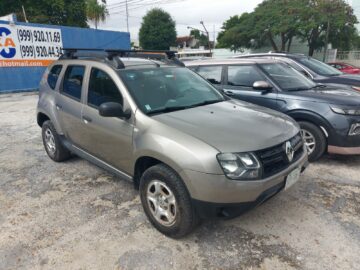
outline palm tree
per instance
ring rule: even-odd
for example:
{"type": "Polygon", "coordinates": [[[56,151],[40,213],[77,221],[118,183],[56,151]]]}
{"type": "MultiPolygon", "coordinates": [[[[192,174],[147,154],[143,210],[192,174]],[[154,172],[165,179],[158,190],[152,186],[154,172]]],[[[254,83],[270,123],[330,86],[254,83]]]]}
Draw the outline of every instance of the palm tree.
{"type": "Polygon", "coordinates": [[[98,27],[99,22],[104,22],[109,14],[108,11],[106,7],[106,0],[102,0],[101,2],[103,3],[99,4],[97,0],[86,0],[86,9],[87,17],[89,20],[94,22],[96,30],[98,27]]]}

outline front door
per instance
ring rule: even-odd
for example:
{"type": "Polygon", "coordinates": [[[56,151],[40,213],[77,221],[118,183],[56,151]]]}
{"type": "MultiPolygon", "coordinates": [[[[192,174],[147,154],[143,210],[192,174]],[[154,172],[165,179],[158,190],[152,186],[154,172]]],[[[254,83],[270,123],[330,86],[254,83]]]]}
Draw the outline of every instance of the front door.
{"type": "Polygon", "coordinates": [[[115,117],[103,117],[99,115],[98,109],[101,104],[107,102],[117,102],[124,106],[124,100],[119,90],[114,81],[115,73],[112,78],[107,72],[97,68],[92,68],[90,72],[87,95],[82,112],[83,127],[83,137],[81,147],[88,152],[109,164],[131,175],[134,172],[130,172],[132,156],[132,143],[133,125],[130,119],[122,119],[115,117]]]}
{"type": "Polygon", "coordinates": [[[267,81],[266,77],[262,73],[257,67],[256,65],[229,65],[226,70],[227,72],[225,78],[224,92],[229,96],[233,98],[238,99],[273,109],[277,109],[277,90],[275,89],[269,90],[271,91],[255,90],[253,87],[254,82],[259,81],[267,81]]]}

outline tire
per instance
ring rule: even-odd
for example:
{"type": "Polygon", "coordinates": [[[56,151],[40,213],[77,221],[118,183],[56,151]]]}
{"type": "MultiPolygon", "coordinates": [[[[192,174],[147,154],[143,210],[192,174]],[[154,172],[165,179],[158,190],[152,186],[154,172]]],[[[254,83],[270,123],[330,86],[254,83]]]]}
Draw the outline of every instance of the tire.
{"type": "Polygon", "coordinates": [[[321,129],[315,125],[309,122],[305,122],[301,121],[302,122],[298,122],[300,126],[302,134],[303,137],[306,144],[308,144],[307,146],[309,157],[309,162],[313,162],[319,159],[324,153],[326,149],[327,145],[327,141],[325,136],[321,129]],[[310,145],[311,140],[314,140],[315,145],[313,149],[310,148],[311,143],[310,145]]]}
{"type": "Polygon", "coordinates": [[[67,160],[71,157],[71,154],[69,150],[64,147],[60,140],[59,136],[56,131],[51,121],[49,120],[48,120],[43,123],[42,128],[42,138],[44,147],[48,155],[53,161],[57,162],[61,162],[67,160]]]}
{"type": "Polygon", "coordinates": [[[147,169],[142,176],[140,180],[140,196],[143,208],[149,220],[156,229],[165,235],[172,238],[181,238],[192,232],[199,223],[199,218],[195,211],[189,194],[182,180],[174,170],[163,164],[159,164],[147,169]],[[156,217],[156,213],[165,212],[169,213],[168,218],[164,215],[156,217]],[[156,190],[161,191],[158,195],[156,190]],[[156,200],[153,198],[159,198],[156,200]]]}

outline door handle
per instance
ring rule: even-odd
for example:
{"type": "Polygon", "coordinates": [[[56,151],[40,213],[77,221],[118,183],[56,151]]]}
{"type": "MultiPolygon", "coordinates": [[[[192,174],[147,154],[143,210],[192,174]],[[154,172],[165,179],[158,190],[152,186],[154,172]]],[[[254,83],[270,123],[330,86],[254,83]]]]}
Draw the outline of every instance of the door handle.
{"type": "Polygon", "coordinates": [[[82,118],[84,123],[87,124],[92,122],[92,119],[86,116],[83,116],[82,118]]]}
{"type": "Polygon", "coordinates": [[[62,109],[62,106],[58,104],[56,104],[56,108],[58,111],[62,109]]]}
{"type": "Polygon", "coordinates": [[[234,96],[235,94],[233,91],[229,90],[224,90],[225,94],[229,96],[234,96]]]}

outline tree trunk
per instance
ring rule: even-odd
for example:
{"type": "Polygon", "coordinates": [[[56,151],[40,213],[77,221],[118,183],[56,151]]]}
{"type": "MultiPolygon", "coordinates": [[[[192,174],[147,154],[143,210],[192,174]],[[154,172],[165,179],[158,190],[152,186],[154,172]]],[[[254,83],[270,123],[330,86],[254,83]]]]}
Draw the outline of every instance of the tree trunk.
{"type": "Polygon", "coordinates": [[[310,43],[309,46],[309,54],[308,52],[309,56],[313,56],[314,52],[314,48],[310,43]]]}
{"type": "Polygon", "coordinates": [[[288,41],[287,52],[290,52],[290,49],[292,44],[293,36],[291,36],[288,41]]]}
{"type": "Polygon", "coordinates": [[[269,29],[268,33],[268,37],[273,48],[275,52],[278,52],[278,48],[273,38],[271,31],[269,29]]]}
{"type": "Polygon", "coordinates": [[[284,52],[286,47],[287,40],[285,34],[283,33],[281,33],[281,52],[284,52]]]}

